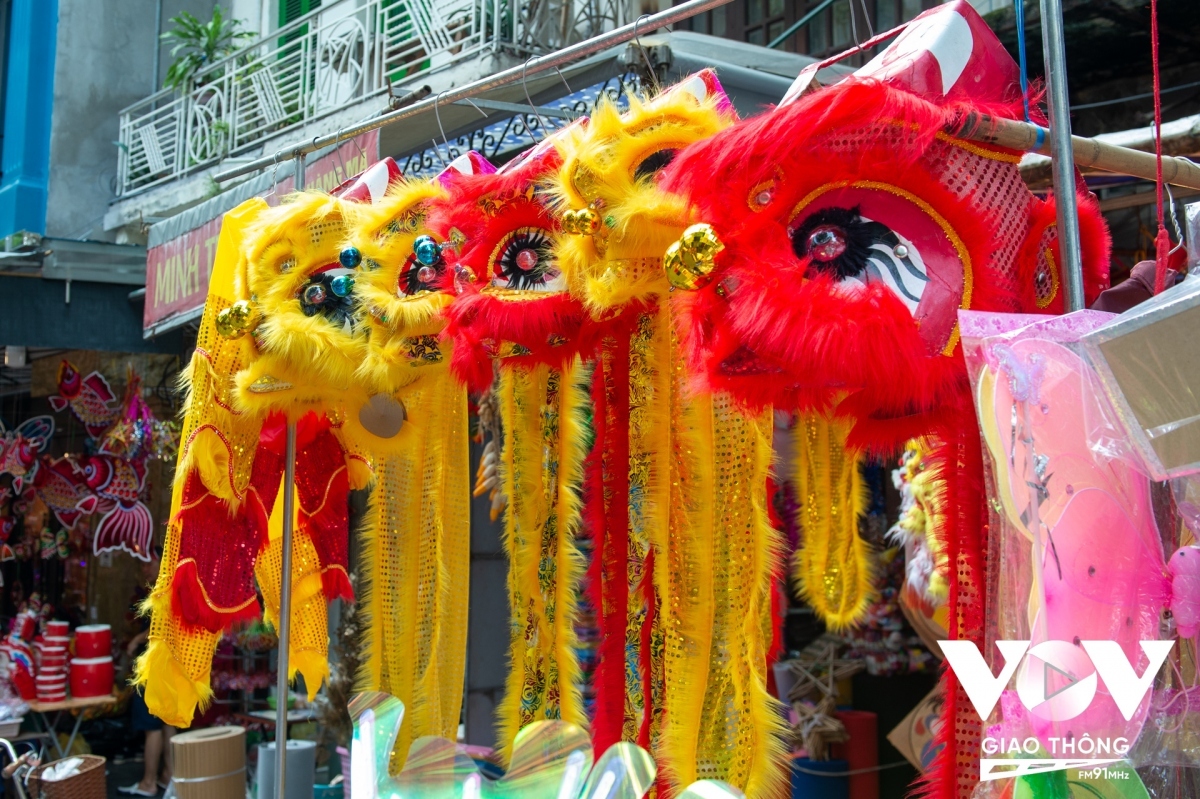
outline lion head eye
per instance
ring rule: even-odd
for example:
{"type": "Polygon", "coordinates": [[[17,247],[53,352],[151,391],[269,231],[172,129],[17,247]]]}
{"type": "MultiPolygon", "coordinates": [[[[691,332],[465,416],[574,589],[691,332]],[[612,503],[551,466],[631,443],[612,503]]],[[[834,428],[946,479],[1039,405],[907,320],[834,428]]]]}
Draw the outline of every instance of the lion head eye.
{"type": "Polygon", "coordinates": [[[492,259],[493,278],[492,285],[497,287],[536,291],[558,291],[564,288],[562,276],[554,261],[552,249],[553,241],[551,231],[536,227],[523,227],[508,234],[494,252],[492,259]]]}
{"type": "Polygon", "coordinates": [[[909,309],[914,312],[929,281],[925,264],[914,246],[885,224],[863,217],[859,208],[830,207],[809,214],[788,226],[788,233],[793,251],[799,259],[808,259],[812,272],[829,275],[841,282],[852,281],[861,284],[880,282],[888,286],[909,309]]]}
{"type": "Polygon", "coordinates": [[[679,152],[678,148],[670,147],[658,150],[650,154],[641,160],[634,170],[634,176],[636,180],[640,180],[653,177],[673,161],[679,152]]]}

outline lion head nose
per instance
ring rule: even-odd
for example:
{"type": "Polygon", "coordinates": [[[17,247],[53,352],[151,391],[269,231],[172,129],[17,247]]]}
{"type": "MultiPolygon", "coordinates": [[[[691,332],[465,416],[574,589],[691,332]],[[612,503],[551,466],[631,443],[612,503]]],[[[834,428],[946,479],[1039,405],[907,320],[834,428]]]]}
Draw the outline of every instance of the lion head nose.
{"type": "Polygon", "coordinates": [[[715,266],[715,256],[725,248],[710,224],[698,223],[687,228],[679,239],[668,248],[664,256],[664,268],[671,287],[686,290],[696,290],[709,283],[715,266]]]}

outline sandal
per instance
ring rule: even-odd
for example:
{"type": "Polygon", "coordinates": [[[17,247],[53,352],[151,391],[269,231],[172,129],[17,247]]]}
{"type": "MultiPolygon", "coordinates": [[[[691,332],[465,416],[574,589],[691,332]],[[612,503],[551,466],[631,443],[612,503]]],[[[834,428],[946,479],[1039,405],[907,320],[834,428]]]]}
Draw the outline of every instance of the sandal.
{"type": "Polygon", "coordinates": [[[122,794],[143,797],[156,797],[158,792],[151,792],[143,791],[140,787],[140,783],[135,783],[131,785],[118,787],[118,792],[122,794]]]}

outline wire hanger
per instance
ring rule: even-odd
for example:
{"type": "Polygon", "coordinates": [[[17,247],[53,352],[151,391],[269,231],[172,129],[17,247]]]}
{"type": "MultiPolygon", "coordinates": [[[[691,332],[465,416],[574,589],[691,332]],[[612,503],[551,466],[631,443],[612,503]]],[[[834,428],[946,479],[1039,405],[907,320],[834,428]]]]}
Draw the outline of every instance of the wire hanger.
{"type": "Polygon", "coordinates": [[[661,85],[658,79],[656,70],[650,58],[647,50],[641,42],[638,30],[640,25],[643,20],[649,18],[649,14],[644,14],[635,19],[633,34],[633,39],[645,62],[648,74],[651,80],[655,95],[661,90],[661,85]]]}
{"type": "Polygon", "coordinates": [[[272,173],[272,186],[270,191],[264,197],[264,201],[276,195],[278,187],[278,176],[279,160],[282,150],[277,150],[272,157],[273,166],[272,173]]]}
{"type": "Polygon", "coordinates": [[[522,85],[527,101],[534,115],[538,122],[542,140],[546,139],[548,128],[546,122],[541,116],[539,110],[533,103],[528,88],[527,79],[527,69],[529,62],[537,56],[531,56],[523,63],[522,74],[522,85]]]}

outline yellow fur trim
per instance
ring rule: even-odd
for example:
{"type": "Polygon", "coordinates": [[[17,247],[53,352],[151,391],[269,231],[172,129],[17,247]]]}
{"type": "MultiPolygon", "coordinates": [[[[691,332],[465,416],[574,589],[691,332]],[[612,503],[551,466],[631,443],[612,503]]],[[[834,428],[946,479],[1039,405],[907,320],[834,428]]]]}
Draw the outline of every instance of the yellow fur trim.
{"type": "Polygon", "coordinates": [[[803,597],[834,631],[859,624],[874,597],[872,555],[869,547],[859,534],[858,523],[868,501],[868,490],[861,477],[858,459],[845,448],[850,423],[815,414],[802,416],[793,431],[796,461],[793,470],[799,500],[803,542],[797,553],[795,575],[803,597]]]}
{"type": "Polygon", "coordinates": [[[292,195],[286,203],[261,213],[249,233],[245,254],[245,282],[240,294],[248,298],[263,318],[255,335],[262,349],[249,372],[238,375],[236,395],[239,409],[253,414],[279,410],[302,415],[310,405],[338,402],[340,394],[349,387],[366,351],[366,337],[359,325],[349,334],[322,315],[306,316],[298,298],[314,271],[336,263],[346,238],[345,210],[353,204],[317,192],[303,192],[292,195]],[[256,391],[254,385],[266,377],[277,381],[275,391],[256,391]],[[292,388],[281,388],[280,383],[288,383],[292,388]]]}
{"type": "Polygon", "coordinates": [[[393,755],[392,772],[402,767],[412,741],[422,736],[433,735],[454,739],[460,715],[465,664],[470,546],[466,400],[465,390],[445,371],[413,384],[405,400],[412,420],[419,420],[419,434],[407,439],[411,445],[377,461],[375,486],[364,525],[358,608],[367,632],[359,688],[389,692],[404,702],[406,712],[393,755]]]}
{"type": "Polygon", "coordinates": [[[576,595],[582,578],[583,560],[574,540],[579,526],[579,500],[577,489],[582,477],[583,439],[578,416],[587,397],[574,378],[578,362],[561,372],[544,365],[502,367],[498,403],[504,438],[501,475],[505,494],[510,498],[504,520],[504,547],[509,559],[508,587],[511,613],[510,664],[505,696],[498,710],[499,748],[504,763],[509,761],[517,732],[534,721],[559,719],[587,727],[578,685],[579,669],[575,652],[576,595]]]}
{"type": "Polygon", "coordinates": [[[144,688],[144,698],[151,713],[173,727],[189,728],[197,708],[206,708],[212,698],[212,691],[208,683],[208,672],[204,674],[204,680],[194,680],[173,654],[167,643],[161,639],[153,639],[137,662],[133,683],[144,688]]]}
{"type": "Polygon", "coordinates": [[[910,454],[903,465],[913,498],[913,503],[901,516],[898,525],[910,535],[921,539],[933,560],[934,572],[930,574],[926,591],[930,600],[937,604],[944,604],[948,599],[948,575],[949,563],[944,544],[936,532],[942,528],[945,509],[946,482],[940,473],[929,466],[927,459],[937,444],[929,439],[915,439],[907,443],[906,450],[910,454]]]}
{"type": "Polygon", "coordinates": [[[686,227],[686,209],[680,200],[659,190],[652,176],[638,179],[635,171],[645,158],[663,149],[676,149],[709,137],[732,124],[733,120],[719,110],[716,97],[701,102],[689,91],[667,92],[646,103],[631,96],[629,110],[623,114],[615,104],[603,98],[586,125],[570,128],[555,140],[564,161],[550,187],[558,207],[565,211],[594,207],[603,222],[597,235],[566,235],[557,247],[557,260],[567,279],[569,290],[596,311],[666,292],[668,285],[661,267],[661,255],[686,227]],[[614,271],[629,260],[652,259],[648,269],[636,262],[625,277],[618,279],[614,271]]]}
{"type": "Polygon", "coordinates": [[[453,297],[436,291],[407,296],[401,289],[417,237],[429,234],[424,222],[428,202],[444,193],[437,183],[400,181],[392,184],[386,196],[379,203],[348,208],[348,244],[357,248],[362,256],[361,273],[355,287],[355,296],[364,311],[363,320],[369,331],[369,345],[357,374],[374,391],[393,390],[416,381],[430,370],[445,368],[449,361],[449,353],[444,353],[440,364],[416,364],[407,355],[411,348],[404,340],[424,336],[437,337],[445,326],[440,313],[453,297]]]}

